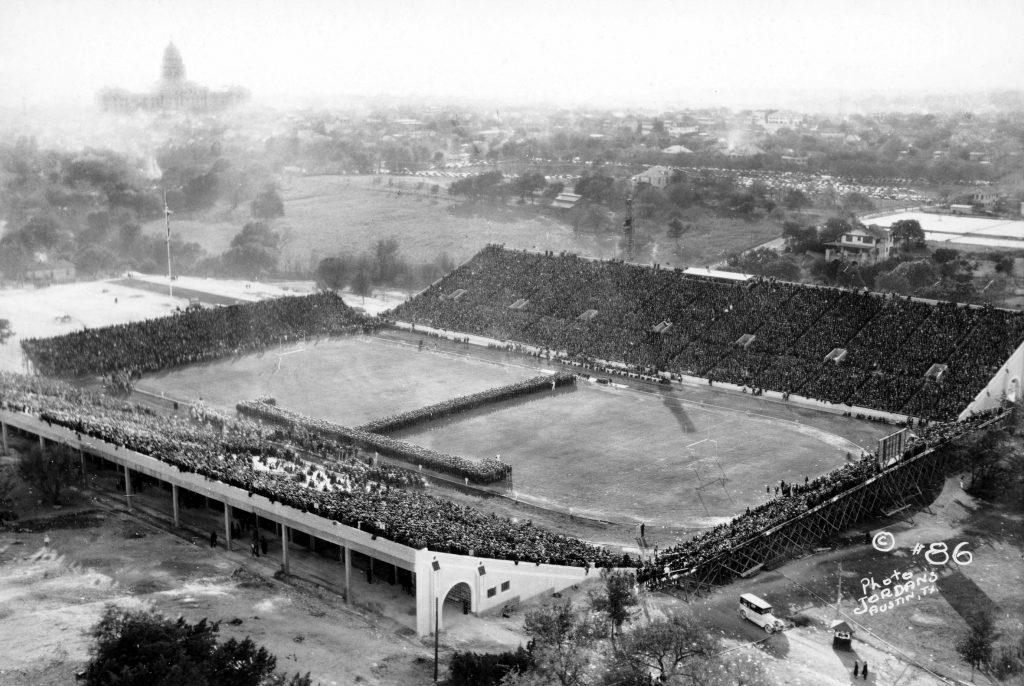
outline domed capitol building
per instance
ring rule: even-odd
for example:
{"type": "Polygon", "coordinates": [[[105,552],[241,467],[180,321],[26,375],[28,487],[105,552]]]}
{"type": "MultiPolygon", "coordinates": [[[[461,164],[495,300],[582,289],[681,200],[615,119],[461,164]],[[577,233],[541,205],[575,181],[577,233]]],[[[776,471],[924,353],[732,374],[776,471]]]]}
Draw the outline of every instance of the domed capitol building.
{"type": "Polygon", "coordinates": [[[244,102],[249,99],[249,91],[240,87],[233,87],[225,90],[215,91],[187,80],[184,62],[179,51],[173,43],[169,43],[164,52],[160,81],[150,93],[133,93],[123,89],[113,88],[103,89],[97,97],[103,110],[115,112],[154,111],[185,111],[202,112],[219,111],[244,102]]]}

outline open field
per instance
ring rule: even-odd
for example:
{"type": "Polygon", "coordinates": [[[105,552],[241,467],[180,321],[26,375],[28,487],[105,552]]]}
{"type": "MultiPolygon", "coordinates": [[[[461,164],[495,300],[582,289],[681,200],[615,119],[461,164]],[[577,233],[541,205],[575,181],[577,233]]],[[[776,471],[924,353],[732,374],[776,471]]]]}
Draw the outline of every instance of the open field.
{"type": "Polygon", "coordinates": [[[1024,221],[985,217],[957,216],[924,212],[908,211],[873,217],[865,221],[883,226],[888,226],[897,221],[911,219],[919,221],[928,241],[952,244],[954,247],[971,246],[1024,249],[1024,221]]]}
{"type": "MultiPolygon", "coordinates": [[[[569,226],[544,218],[505,221],[454,215],[448,211],[450,201],[443,187],[436,202],[399,188],[371,184],[372,177],[329,176],[290,178],[282,189],[286,215],[273,224],[284,240],[281,265],[297,264],[304,268],[324,257],[342,252],[360,253],[381,238],[393,237],[400,242],[402,253],[409,259],[426,261],[445,252],[458,262],[466,259],[489,243],[504,243],[511,247],[577,251],[587,251],[587,242],[578,241],[569,226]]],[[[219,254],[229,247],[231,239],[248,219],[247,208],[241,208],[228,218],[224,212],[210,212],[208,217],[174,218],[171,231],[187,242],[196,241],[211,254],[219,254]]],[[[163,236],[162,219],[144,225],[145,232],[163,236]]],[[[414,184],[407,180],[397,179],[396,183],[414,184]]]]}
{"type": "Polygon", "coordinates": [[[570,508],[575,513],[611,522],[624,517],[668,527],[682,525],[698,528],[719,523],[766,499],[765,485],[813,478],[842,465],[848,452],[859,456],[859,445],[828,432],[769,416],[750,414],[734,407],[724,395],[714,405],[694,399],[688,388],[669,390],[612,388],[583,383],[576,388],[515,402],[501,404],[396,434],[407,441],[458,454],[483,455],[495,453],[512,465],[516,494],[527,501],[570,508]]]}
{"type": "MultiPolygon", "coordinates": [[[[397,436],[435,449],[476,458],[497,454],[514,466],[513,481],[517,497],[528,503],[612,522],[644,521],[667,530],[703,528],[720,522],[766,499],[765,485],[813,478],[843,464],[847,453],[855,454],[892,428],[719,391],[687,387],[600,387],[582,382],[578,388],[499,403],[434,424],[422,425],[397,436]]],[[[313,342],[147,377],[138,384],[139,389],[231,409],[237,401],[270,394],[283,407],[351,426],[373,419],[533,376],[549,366],[535,358],[448,345],[418,349],[415,336],[390,333],[385,337],[357,337],[313,342]]]]}
{"type": "Polygon", "coordinates": [[[245,356],[148,376],[137,384],[138,388],[188,400],[201,398],[209,404],[232,411],[237,402],[267,395],[274,397],[282,407],[350,426],[357,426],[376,418],[411,410],[453,397],[472,393],[536,376],[536,371],[525,367],[496,365],[480,360],[418,350],[364,336],[304,342],[295,346],[270,349],[262,354],[245,356]]]}
{"type": "MultiPolygon", "coordinates": [[[[541,216],[530,218],[511,216],[499,219],[494,211],[485,216],[449,212],[450,199],[445,188],[449,180],[424,179],[424,190],[415,191],[419,178],[395,177],[393,186],[372,183],[373,176],[299,176],[286,178],[282,190],[286,216],[274,222],[274,228],[283,235],[282,267],[306,268],[327,256],[342,252],[361,253],[381,238],[393,237],[400,242],[402,255],[413,261],[427,261],[445,252],[459,263],[490,243],[501,243],[511,248],[575,252],[588,257],[608,258],[620,256],[618,228],[600,236],[575,234],[568,223],[541,216]],[[433,182],[442,185],[436,200],[428,196],[433,182]]],[[[665,226],[650,224],[638,218],[638,233],[650,235],[651,243],[638,250],[635,261],[681,266],[714,264],[724,259],[725,254],[750,248],[781,235],[780,225],[767,219],[751,221],[716,216],[698,207],[686,211],[682,219],[695,227],[680,240],[681,249],[665,237],[665,226]]],[[[200,215],[177,215],[172,222],[172,232],[186,242],[197,242],[211,254],[221,254],[249,218],[246,206],[231,213],[220,207],[200,215]]],[[[163,219],[146,223],[144,232],[163,237],[163,219]]]]}

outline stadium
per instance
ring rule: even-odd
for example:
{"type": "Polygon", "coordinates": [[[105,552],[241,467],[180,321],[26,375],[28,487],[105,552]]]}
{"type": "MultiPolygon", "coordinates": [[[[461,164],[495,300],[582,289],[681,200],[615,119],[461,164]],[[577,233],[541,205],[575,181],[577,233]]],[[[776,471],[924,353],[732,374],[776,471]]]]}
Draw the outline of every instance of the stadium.
{"type": "Polygon", "coordinates": [[[288,571],[289,541],[306,540],[344,564],[346,598],[353,565],[408,588],[420,636],[458,613],[435,611],[441,602],[478,614],[578,583],[599,568],[630,568],[650,587],[698,590],[750,575],[779,559],[812,549],[875,516],[926,501],[925,483],[944,469],[935,447],[1000,419],[1008,402],[1016,401],[1024,365],[1024,315],[1003,310],[809,286],[708,271],[677,271],[561,254],[516,252],[492,245],[406,303],[374,319],[360,313],[329,292],[191,312],[22,343],[34,375],[4,375],[1,407],[4,436],[12,429],[81,450],[92,468],[115,467],[129,504],[141,482],[167,489],[173,518],[197,495],[222,505],[225,540],[230,547],[236,518],[253,516],[279,538],[283,570],[288,571]],[[127,400],[95,392],[96,377],[132,377],[137,397],[127,400]],[[648,529],[633,540],[605,533],[643,523],[648,529]]]}

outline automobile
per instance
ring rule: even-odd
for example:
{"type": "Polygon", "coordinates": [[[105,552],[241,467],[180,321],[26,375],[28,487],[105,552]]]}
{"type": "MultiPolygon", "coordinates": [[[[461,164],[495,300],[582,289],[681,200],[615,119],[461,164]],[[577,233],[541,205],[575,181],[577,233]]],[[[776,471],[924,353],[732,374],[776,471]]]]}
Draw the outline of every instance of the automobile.
{"type": "Polygon", "coordinates": [[[785,627],[784,623],[773,615],[771,604],[755,595],[747,593],[740,596],[738,613],[743,618],[759,626],[767,633],[782,631],[785,627]]]}

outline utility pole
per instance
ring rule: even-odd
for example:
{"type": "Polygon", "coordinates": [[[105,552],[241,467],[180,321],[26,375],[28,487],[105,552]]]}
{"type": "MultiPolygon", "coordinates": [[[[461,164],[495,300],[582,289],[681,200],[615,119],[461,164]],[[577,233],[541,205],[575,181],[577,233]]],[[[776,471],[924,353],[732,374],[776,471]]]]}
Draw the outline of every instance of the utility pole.
{"type": "Polygon", "coordinates": [[[171,263],[171,252],[170,239],[171,239],[169,218],[171,214],[167,202],[166,188],[163,189],[164,208],[166,231],[167,272],[168,276],[169,296],[173,298],[172,270],[171,263]]]}

